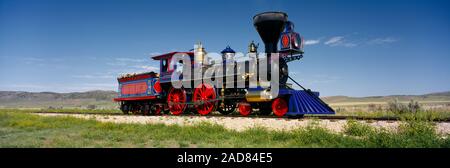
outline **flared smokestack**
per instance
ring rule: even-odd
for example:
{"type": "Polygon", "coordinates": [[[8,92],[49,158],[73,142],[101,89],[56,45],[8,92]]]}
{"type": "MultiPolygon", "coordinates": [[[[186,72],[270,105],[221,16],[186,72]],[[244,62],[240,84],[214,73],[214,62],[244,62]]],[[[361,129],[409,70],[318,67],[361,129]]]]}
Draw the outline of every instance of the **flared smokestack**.
{"type": "Polygon", "coordinates": [[[265,45],[265,52],[268,53],[276,53],[277,51],[277,46],[280,36],[280,35],[284,28],[285,24],[287,21],[287,14],[282,12],[266,12],[255,15],[253,18],[253,22],[255,27],[262,39],[265,45]]]}

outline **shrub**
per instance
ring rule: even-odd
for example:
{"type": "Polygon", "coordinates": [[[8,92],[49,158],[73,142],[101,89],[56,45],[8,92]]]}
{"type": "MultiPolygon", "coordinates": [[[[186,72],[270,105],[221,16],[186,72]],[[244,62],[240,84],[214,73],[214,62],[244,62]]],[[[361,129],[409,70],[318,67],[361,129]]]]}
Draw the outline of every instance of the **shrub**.
{"type": "Polygon", "coordinates": [[[344,128],[346,130],[344,131],[347,135],[358,136],[365,136],[370,134],[374,132],[375,132],[374,128],[373,128],[366,124],[364,124],[354,120],[348,120],[347,123],[344,128]]]}
{"type": "Polygon", "coordinates": [[[388,111],[390,111],[398,114],[409,113],[415,113],[421,110],[421,106],[420,105],[417,101],[411,100],[410,101],[408,104],[408,105],[403,104],[398,101],[398,99],[394,99],[393,101],[389,101],[388,104],[388,111]]]}
{"type": "Polygon", "coordinates": [[[376,105],[374,104],[369,104],[368,106],[368,110],[369,112],[373,112],[376,111],[376,105]]]}
{"type": "Polygon", "coordinates": [[[411,112],[415,113],[421,110],[421,108],[418,102],[419,101],[410,100],[409,104],[408,105],[408,110],[411,112]]]}
{"type": "Polygon", "coordinates": [[[92,110],[96,109],[96,105],[88,105],[87,108],[88,109],[92,110]]]}

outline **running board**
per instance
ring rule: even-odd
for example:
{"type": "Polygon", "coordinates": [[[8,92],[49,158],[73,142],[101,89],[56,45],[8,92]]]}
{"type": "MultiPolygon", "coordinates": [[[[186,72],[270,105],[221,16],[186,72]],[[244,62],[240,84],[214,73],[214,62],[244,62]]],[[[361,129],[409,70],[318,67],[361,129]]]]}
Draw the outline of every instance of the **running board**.
{"type": "Polygon", "coordinates": [[[286,95],[290,95],[289,98],[289,109],[286,115],[289,116],[297,116],[307,114],[335,114],[335,111],[325,103],[319,98],[319,92],[314,92],[306,90],[294,90],[282,89],[281,91],[280,89],[280,94],[286,95]]]}

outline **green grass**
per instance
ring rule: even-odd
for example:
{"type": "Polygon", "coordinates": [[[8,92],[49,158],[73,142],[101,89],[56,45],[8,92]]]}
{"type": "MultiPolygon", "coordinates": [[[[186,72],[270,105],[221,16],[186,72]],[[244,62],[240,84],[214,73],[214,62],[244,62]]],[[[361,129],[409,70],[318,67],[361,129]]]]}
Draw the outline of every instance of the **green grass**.
{"type": "Polygon", "coordinates": [[[80,113],[117,113],[122,114],[122,112],[118,109],[85,109],[71,108],[69,109],[43,109],[39,111],[42,112],[62,112],[69,113],[73,112],[80,113]]]}
{"type": "Polygon", "coordinates": [[[370,135],[373,135],[378,130],[376,130],[372,127],[366,124],[363,124],[357,121],[353,120],[348,120],[346,125],[345,128],[345,134],[352,136],[366,137],[370,135]]]}
{"type": "Polygon", "coordinates": [[[6,108],[0,108],[0,113],[10,112],[19,113],[28,113],[41,111],[41,109],[37,108],[30,108],[22,109],[6,108]]]}
{"type": "Polygon", "coordinates": [[[204,123],[192,126],[170,126],[159,124],[123,124],[103,123],[92,120],[77,119],[70,117],[44,117],[26,113],[8,112],[2,111],[0,115],[0,147],[450,147],[450,140],[442,138],[434,133],[434,127],[431,123],[420,121],[405,122],[398,133],[391,132],[384,130],[374,130],[367,126],[353,121],[349,122],[344,133],[336,134],[319,127],[313,123],[306,128],[285,132],[270,131],[260,128],[255,128],[241,132],[227,130],[221,126],[204,123]]]}
{"type": "Polygon", "coordinates": [[[423,111],[403,113],[397,113],[389,111],[385,111],[365,112],[364,111],[358,112],[337,112],[336,115],[350,116],[371,117],[390,117],[394,118],[395,117],[399,117],[404,120],[412,120],[410,119],[419,120],[431,121],[434,120],[440,120],[449,119],[450,117],[450,112],[441,112],[429,110],[423,110],[423,111]]]}
{"type": "Polygon", "coordinates": [[[0,108],[0,112],[20,112],[24,113],[41,112],[46,112],[53,113],[51,112],[75,113],[96,113],[115,114],[122,114],[122,112],[118,109],[86,109],[72,108],[54,109],[50,109],[30,108],[18,109],[10,108],[0,108]]]}

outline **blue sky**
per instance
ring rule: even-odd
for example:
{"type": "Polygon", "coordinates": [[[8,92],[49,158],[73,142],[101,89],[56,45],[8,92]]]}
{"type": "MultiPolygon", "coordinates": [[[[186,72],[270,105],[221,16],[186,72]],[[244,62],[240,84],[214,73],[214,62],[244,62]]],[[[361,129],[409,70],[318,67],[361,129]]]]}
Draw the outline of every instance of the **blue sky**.
{"type": "Polygon", "coordinates": [[[59,0],[52,1],[0,0],[0,90],[43,91],[68,92],[94,90],[116,90],[117,84],[116,77],[119,73],[150,70],[157,68],[157,62],[150,60],[150,55],[176,50],[185,51],[193,48],[194,43],[201,41],[208,52],[219,52],[228,45],[238,52],[246,52],[248,43],[252,40],[263,44],[252,24],[252,17],[259,12],[270,11],[284,11],[295,24],[295,30],[305,37],[307,43],[303,60],[289,63],[290,73],[298,81],[308,88],[320,91],[323,96],[339,95],[358,96],[405,94],[419,94],[450,90],[450,5],[449,1],[413,0],[393,1],[389,0],[337,1],[272,1],[264,0],[242,1],[115,1],[59,0]]]}

